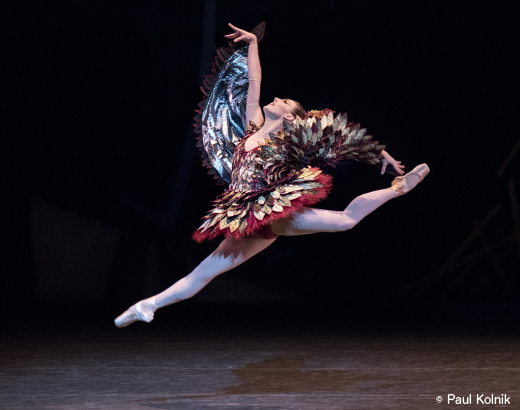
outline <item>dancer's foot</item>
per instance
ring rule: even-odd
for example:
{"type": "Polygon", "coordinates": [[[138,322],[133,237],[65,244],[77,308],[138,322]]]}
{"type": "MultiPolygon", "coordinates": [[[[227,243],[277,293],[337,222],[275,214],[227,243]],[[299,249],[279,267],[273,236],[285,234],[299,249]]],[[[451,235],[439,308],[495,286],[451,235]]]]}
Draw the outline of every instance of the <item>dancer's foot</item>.
{"type": "Polygon", "coordinates": [[[427,164],[422,164],[415,167],[414,169],[403,176],[396,177],[391,185],[391,189],[395,191],[395,197],[403,195],[415,187],[418,183],[422,181],[427,174],[428,174],[430,170],[427,164]]]}
{"type": "Polygon", "coordinates": [[[127,326],[136,321],[140,320],[149,323],[153,320],[154,314],[158,307],[155,304],[155,295],[153,297],[143,300],[130,307],[129,309],[115,319],[114,322],[117,327],[123,327],[127,326]]]}

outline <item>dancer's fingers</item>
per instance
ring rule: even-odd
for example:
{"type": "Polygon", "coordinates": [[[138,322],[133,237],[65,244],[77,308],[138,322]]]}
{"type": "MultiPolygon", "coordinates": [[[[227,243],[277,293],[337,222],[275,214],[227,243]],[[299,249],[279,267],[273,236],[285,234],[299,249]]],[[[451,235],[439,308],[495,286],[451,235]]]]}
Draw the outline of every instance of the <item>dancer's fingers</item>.
{"type": "Polygon", "coordinates": [[[387,166],[386,162],[384,162],[382,167],[381,174],[382,175],[384,174],[386,169],[386,164],[387,166]]]}
{"type": "Polygon", "coordinates": [[[242,31],[244,31],[236,27],[230,23],[227,24],[233,29],[239,32],[242,31]]]}

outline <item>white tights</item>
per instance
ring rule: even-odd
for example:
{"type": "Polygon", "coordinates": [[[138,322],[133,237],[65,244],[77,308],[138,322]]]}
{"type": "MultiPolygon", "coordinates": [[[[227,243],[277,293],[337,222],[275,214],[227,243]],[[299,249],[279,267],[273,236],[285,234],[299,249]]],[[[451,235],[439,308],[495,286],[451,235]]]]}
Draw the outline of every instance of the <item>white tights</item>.
{"type": "MultiPolygon", "coordinates": [[[[187,276],[179,280],[167,289],[155,296],[155,303],[158,308],[192,297],[217,276],[236,267],[269,246],[277,239],[265,239],[255,235],[238,239],[225,238],[213,253],[206,258],[187,276]]],[[[293,213],[287,218],[274,221],[270,226],[276,235],[290,236],[302,235],[320,232],[336,232],[351,229],[367,215],[395,196],[395,192],[391,188],[387,188],[361,195],[354,199],[344,211],[333,211],[306,207],[293,213]]],[[[135,309],[135,305],[128,309],[131,313],[135,309]]]]}

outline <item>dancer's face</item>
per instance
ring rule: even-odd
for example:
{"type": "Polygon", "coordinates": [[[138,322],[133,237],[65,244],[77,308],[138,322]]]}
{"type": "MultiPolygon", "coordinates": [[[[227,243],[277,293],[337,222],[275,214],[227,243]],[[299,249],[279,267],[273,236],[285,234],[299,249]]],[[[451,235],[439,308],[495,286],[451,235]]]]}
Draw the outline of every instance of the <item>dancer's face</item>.
{"type": "Polygon", "coordinates": [[[275,120],[282,118],[284,118],[290,121],[294,121],[294,116],[290,113],[297,107],[296,104],[293,100],[287,99],[280,99],[275,97],[273,102],[263,107],[263,109],[266,117],[275,120]]]}

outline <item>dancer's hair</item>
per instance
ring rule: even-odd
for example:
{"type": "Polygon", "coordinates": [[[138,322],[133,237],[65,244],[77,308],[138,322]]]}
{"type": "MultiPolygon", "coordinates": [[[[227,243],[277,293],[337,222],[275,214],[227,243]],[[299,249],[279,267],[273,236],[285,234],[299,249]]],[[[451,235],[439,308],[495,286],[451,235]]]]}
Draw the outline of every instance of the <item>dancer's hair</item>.
{"type": "Polygon", "coordinates": [[[295,102],[296,106],[291,113],[292,115],[296,117],[297,116],[301,118],[302,120],[307,118],[307,113],[300,103],[297,101],[292,100],[295,102]]]}

